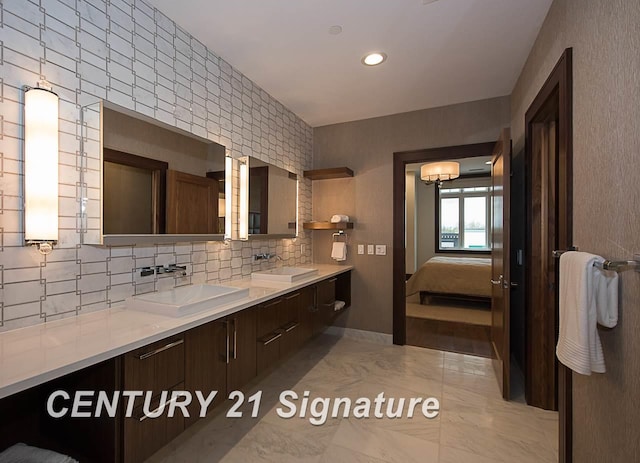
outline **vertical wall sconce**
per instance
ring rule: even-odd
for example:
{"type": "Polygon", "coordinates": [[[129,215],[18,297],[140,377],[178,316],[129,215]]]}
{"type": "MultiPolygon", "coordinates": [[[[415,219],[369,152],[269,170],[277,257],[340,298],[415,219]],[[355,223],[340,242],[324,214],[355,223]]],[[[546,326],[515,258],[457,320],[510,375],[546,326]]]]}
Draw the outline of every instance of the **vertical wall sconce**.
{"type": "Polygon", "coordinates": [[[249,230],[248,232],[249,210],[249,161],[248,157],[240,158],[239,171],[240,186],[239,197],[239,239],[244,240],[248,240],[249,230]]]}
{"type": "Polygon", "coordinates": [[[225,161],[225,197],[224,201],[225,211],[225,223],[224,240],[230,240],[232,236],[232,193],[233,166],[234,168],[233,160],[230,156],[226,156],[225,161]]]}
{"type": "Polygon", "coordinates": [[[41,253],[48,254],[58,239],[58,109],[59,99],[46,81],[40,81],[35,88],[26,88],[24,103],[24,174],[25,242],[30,245],[35,245],[41,253]]]}

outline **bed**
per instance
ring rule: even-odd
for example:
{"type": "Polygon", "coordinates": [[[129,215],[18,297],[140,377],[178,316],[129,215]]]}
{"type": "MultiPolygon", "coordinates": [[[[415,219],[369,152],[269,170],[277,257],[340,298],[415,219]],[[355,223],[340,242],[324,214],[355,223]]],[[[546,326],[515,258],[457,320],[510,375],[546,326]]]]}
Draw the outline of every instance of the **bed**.
{"type": "Polygon", "coordinates": [[[491,298],[491,258],[455,257],[436,256],[424,263],[411,277],[407,282],[406,296],[420,293],[421,301],[427,296],[461,297],[482,300],[487,300],[491,298]]]}

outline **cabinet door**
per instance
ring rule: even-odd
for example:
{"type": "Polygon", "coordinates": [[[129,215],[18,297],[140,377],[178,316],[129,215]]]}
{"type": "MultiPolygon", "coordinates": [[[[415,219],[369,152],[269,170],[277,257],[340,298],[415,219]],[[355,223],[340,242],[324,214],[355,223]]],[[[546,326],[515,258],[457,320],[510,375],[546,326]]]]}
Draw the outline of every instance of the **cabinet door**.
{"type": "MultiPolygon", "coordinates": [[[[177,410],[173,417],[169,418],[167,414],[168,407],[165,403],[163,414],[156,418],[147,418],[144,413],[144,409],[142,405],[134,409],[132,416],[124,419],[124,463],[140,463],[144,461],[169,442],[179,435],[184,429],[185,420],[180,410],[177,410]]],[[[156,397],[151,403],[150,410],[154,410],[160,406],[160,397],[156,397]]],[[[184,390],[184,383],[179,383],[174,390],[184,390]]],[[[172,391],[168,391],[168,397],[171,397],[172,391]]]]}
{"type": "Polygon", "coordinates": [[[217,180],[207,178],[176,171],[167,170],[167,207],[166,220],[167,234],[208,234],[217,233],[219,184],[217,180]]]}
{"type": "Polygon", "coordinates": [[[230,317],[231,345],[230,363],[227,369],[227,391],[238,390],[255,377],[257,373],[256,352],[256,328],[257,308],[251,308],[242,311],[230,317]]]}
{"type": "Polygon", "coordinates": [[[298,306],[298,316],[300,324],[299,333],[301,344],[303,344],[311,338],[313,334],[313,314],[315,310],[315,288],[311,286],[301,289],[301,295],[298,306]]]}
{"type": "Polygon", "coordinates": [[[316,289],[317,293],[316,298],[316,312],[314,312],[313,330],[315,334],[322,332],[331,324],[334,316],[335,288],[336,278],[331,278],[317,284],[316,289]]]}
{"type": "MultiPolygon", "coordinates": [[[[215,406],[224,401],[226,397],[226,384],[227,366],[230,360],[230,323],[226,320],[211,322],[188,331],[185,336],[185,388],[193,394],[198,390],[206,396],[212,391],[218,391],[216,398],[208,410],[212,410],[215,406]]],[[[190,416],[186,421],[187,427],[199,419],[200,408],[197,399],[189,407],[190,416]]]]}
{"type": "Polygon", "coordinates": [[[281,329],[282,311],[285,299],[279,298],[263,305],[259,306],[258,312],[257,329],[257,373],[259,374],[264,371],[277,362],[280,356],[280,339],[282,335],[281,329]]]}
{"type": "MultiPolygon", "coordinates": [[[[151,390],[155,393],[173,388],[177,384],[183,382],[185,377],[184,360],[185,360],[184,335],[177,335],[135,350],[124,355],[124,389],[146,391],[151,390]]],[[[136,407],[142,402],[143,398],[136,398],[135,403],[136,407]]]]}
{"type": "Polygon", "coordinates": [[[281,313],[281,327],[282,337],[280,341],[280,356],[285,357],[299,348],[301,341],[299,335],[300,331],[299,310],[298,308],[301,302],[302,296],[302,291],[297,291],[283,297],[283,301],[281,313]]]}

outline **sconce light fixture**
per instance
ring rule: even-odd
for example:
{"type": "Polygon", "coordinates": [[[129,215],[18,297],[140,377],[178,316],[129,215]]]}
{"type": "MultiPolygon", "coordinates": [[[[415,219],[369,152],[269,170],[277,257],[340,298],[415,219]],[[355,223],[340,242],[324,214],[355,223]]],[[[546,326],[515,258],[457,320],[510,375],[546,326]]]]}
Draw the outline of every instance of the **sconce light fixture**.
{"type": "Polygon", "coordinates": [[[224,219],[225,223],[224,236],[225,241],[231,239],[232,233],[232,194],[233,162],[233,158],[226,156],[225,159],[225,189],[224,210],[225,210],[224,219]]]}
{"type": "Polygon", "coordinates": [[[458,162],[436,162],[422,165],[421,168],[421,179],[426,185],[435,184],[439,187],[441,187],[443,181],[452,180],[459,177],[460,173],[460,167],[458,162]]]}
{"type": "Polygon", "coordinates": [[[25,89],[24,104],[24,186],[25,242],[29,245],[35,245],[42,254],[49,254],[58,239],[58,132],[59,98],[46,81],[39,81],[36,87],[25,89]]]}
{"type": "Polygon", "coordinates": [[[239,201],[239,227],[238,236],[240,240],[248,240],[249,230],[248,231],[249,211],[249,160],[247,156],[239,160],[239,178],[240,182],[239,201]]]}

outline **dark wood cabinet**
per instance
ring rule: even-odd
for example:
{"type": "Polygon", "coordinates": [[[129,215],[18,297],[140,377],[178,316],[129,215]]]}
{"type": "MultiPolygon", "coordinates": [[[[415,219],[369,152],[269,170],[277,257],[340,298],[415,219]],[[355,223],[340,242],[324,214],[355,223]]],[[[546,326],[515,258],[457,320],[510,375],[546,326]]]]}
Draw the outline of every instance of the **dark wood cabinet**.
{"type": "MultiPolygon", "coordinates": [[[[194,394],[199,391],[206,395],[213,391],[218,391],[213,403],[208,409],[209,411],[225,401],[230,391],[239,389],[256,376],[256,350],[255,346],[256,332],[256,308],[249,308],[223,319],[211,322],[188,331],[185,337],[186,348],[185,353],[185,383],[187,390],[194,394]]],[[[190,417],[186,420],[186,427],[192,424],[200,418],[200,407],[197,402],[191,404],[189,408],[190,417]]]]}
{"type": "Polygon", "coordinates": [[[315,288],[311,286],[299,290],[284,297],[284,315],[282,321],[281,358],[293,353],[302,347],[302,345],[312,337],[313,331],[313,314],[314,308],[315,288]]]}
{"type": "Polygon", "coordinates": [[[172,418],[167,417],[168,404],[157,418],[145,416],[144,397],[135,398],[132,416],[126,417],[127,400],[121,401],[115,417],[103,416],[86,420],[69,417],[55,419],[44,414],[44,408],[33,405],[43,403],[51,392],[62,389],[69,392],[97,390],[110,394],[116,391],[153,391],[149,411],[161,408],[162,392],[166,391],[168,401],[173,391],[200,391],[207,396],[212,391],[219,391],[208,411],[225,402],[230,391],[242,389],[257,375],[276,365],[279,361],[300,349],[314,334],[323,331],[336,317],[333,302],[337,299],[350,304],[350,271],[299,289],[218,320],[213,321],[64,376],[0,401],[0,446],[7,447],[28,437],[33,444],[71,455],[81,461],[137,463],[144,461],[199,419],[200,406],[196,397],[188,407],[189,417],[183,417],[179,408],[172,418]],[[83,439],[69,440],[68,436],[81,434],[83,439]]]}
{"type": "MultiPolygon", "coordinates": [[[[131,417],[124,420],[124,463],[144,461],[169,442],[182,433],[185,427],[185,419],[180,412],[169,418],[165,410],[158,418],[150,418],[145,415],[143,405],[135,408],[131,417]]],[[[155,410],[161,406],[161,399],[159,395],[151,403],[150,410],[155,410]]],[[[167,392],[170,398],[173,390],[178,391],[184,390],[184,383],[178,383],[174,389],[167,392]]]]}
{"type": "Polygon", "coordinates": [[[334,305],[336,298],[336,294],[335,290],[337,278],[336,277],[320,282],[316,286],[316,311],[314,312],[313,325],[313,333],[316,334],[323,332],[332,322],[334,315],[334,305]]]}
{"type": "MultiPolygon", "coordinates": [[[[177,384],[183,382],[185,373],[184,364],[185,353],[184,348],[184,335],[180,334],[137,349],[124,355],[124,362],[123,384],[124,390],[147,391],[154,391],[154,396],[162,391],[171,389],[177,384]]],[[[143,398],[137,398],[135,402],[136,407],[142,403],[143,398]]]]}
{"type": "Polygon", "coordinates": [[[257,373],[260,374],[277,362],[280,356],[280,341],[282,337],[281,326],[282,313],[285,302],[284,298],[280,297],[259,306],[257,320],[257,341],[256,345],[257,363],[257,373]]]}
{"type": "MultiPolygon", "coordinates": [[[[154,410],[161,406],[161,391],[184,390],[185,368],[185,334],[180,334],[135,350],[124,355],[123,368],[123,390],[134,391],[153,391],[153,398],[150,409],[154,410]]],[[[123,430],[123,459],[125,463],[134,463],[143,461],[183,431],[184,427],[184,420],[181,415],[169,418],[164,414],[158,418],[149,418],[145,416],[143,409],[144,397],[136,398],[132,417],[124,417],[123,430]]]]}
{"type": "Polygon", "coordinates": [[[256,322],[257,308],[253,307],[239,312],[227,318],[230,323],[230,357],[227,369],[227,392],[240,389],[244,386],[257,375],[256,344],[256,322]]]}
{"type": "MultiPolygon", "coordinates": [[[[214,390],[218,392],[210,409],[224,401],[226,393],[226,373],[228,357],[228,348],[229,324],[228,320],[217,320],[192,329],[185,333],[185,388],[193,394],[199,390],[205,395],[214,390]]],[[[185,423],[187,427],[199,420],[200,409],[198,402],[192,402],[188,409],[190,416],[185,423]]]]}

